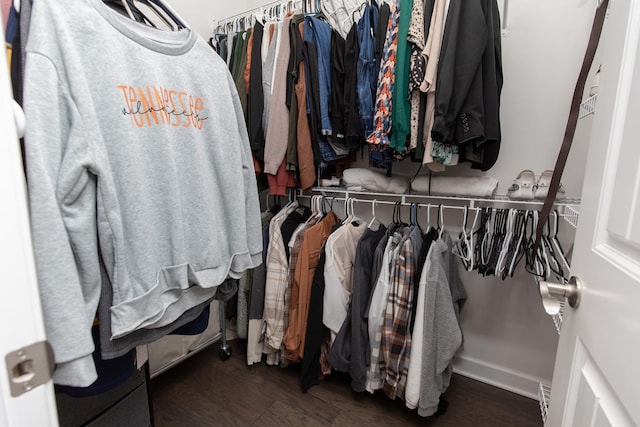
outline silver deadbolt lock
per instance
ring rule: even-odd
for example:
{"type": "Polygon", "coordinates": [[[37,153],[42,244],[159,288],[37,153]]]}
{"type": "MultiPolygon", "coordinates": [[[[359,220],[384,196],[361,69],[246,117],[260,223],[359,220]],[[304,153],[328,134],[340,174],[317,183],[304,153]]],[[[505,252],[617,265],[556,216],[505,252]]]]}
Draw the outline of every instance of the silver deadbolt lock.
{"type": "Polygon", "coordinates": [[[576,276],[572,276],[567,284],[552,283],[544,281],[539,281],[539,290],[545,311],[550,315],[555,315],[559,313],[560,309],[560,302],[562,298],[566,298],[570,306],[574,308],[578,307],[580,303],[580,299],[582,288],[581,280],[576,276]]]}
{"type": "Polygon", "coordinates": [[[39,386],[48,382],[52,377],[54,366],[53,352],[48,342],[42,341],[9,353],[5,357],[6,366],[8,373],[11,395],[15,397],[19,396],[39,386]]]}

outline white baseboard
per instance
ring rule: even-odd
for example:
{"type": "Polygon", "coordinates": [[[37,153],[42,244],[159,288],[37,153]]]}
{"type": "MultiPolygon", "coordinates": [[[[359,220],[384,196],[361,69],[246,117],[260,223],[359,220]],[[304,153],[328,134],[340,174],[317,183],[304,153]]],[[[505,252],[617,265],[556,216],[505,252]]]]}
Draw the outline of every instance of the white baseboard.
{"type": "Polygon", "coordinates": [[[454,372],[461,375],[486,383],[511,392],[533,399],[538,400],[538,391],[539,383],[549,383],[549,380],[536,377],[464,355],[459,355],[454,358],[454,372]]]}

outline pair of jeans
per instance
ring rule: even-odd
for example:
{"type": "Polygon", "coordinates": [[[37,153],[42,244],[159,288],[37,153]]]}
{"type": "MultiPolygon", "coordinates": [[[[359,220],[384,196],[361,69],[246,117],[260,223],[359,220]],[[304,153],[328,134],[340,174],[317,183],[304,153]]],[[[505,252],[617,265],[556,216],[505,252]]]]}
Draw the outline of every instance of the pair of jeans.
{"type": "Polygon", "coordinates": [[[331,36],[332,30],[326,22],[314,17],[309,16],[305,18],[304,40],[314,44],[317,50],[318,68],[318,77],[321,133],[324,135],[332,135],[332,125],[329,113],[329,99],[331,91],[331,65],[330,61],[331,51],[331,36]]]}
{"type": "Polygon", "coordinates": [[[359,52],[357,64],[357,88],[361,127],[364,135],[370,135],[373,131],[374,102],[376,95],[378,71],[378,62],[375,57],[375,35],[377,30],[378,16],[378,8],[374,2],[372,6],[367,5],[361,18],[357,25],[358,38],[359,44],[359,52]]]}

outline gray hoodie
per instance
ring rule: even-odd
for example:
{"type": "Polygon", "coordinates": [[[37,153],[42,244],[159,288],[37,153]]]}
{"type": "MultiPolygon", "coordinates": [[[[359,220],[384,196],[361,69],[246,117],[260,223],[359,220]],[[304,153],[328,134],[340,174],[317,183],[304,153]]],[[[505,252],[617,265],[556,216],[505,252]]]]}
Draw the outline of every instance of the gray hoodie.
{"type": "Polygon", "coordinates": [[[244,270],[260,265],[262,248],[257,190],[250,148],[238,95],[224,62],[191,29],[172,32],[157,30],[122,17],[99,0],[61,0],[35,2],[27,47],[24,108],[27,116],[26,157],[34,247],[48,340],[52,343],[58,368],[53,379],[56,383],[83,387],[95,380],[91,331],[101,290],[100,256],[113,287],[111,314],[112,338],[122,337],[136,330],[162,327],[172,323],[189,309],[210,299],[227,276],[238,277],[244,270]]]}

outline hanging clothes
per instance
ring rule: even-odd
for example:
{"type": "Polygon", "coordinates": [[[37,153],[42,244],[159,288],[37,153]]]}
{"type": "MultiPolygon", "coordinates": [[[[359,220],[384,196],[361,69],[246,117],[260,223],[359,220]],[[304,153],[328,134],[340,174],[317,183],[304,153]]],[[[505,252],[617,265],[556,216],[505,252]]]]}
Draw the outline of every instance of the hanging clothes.
{"type": "Polygon", "coordinates": [[[310,295],[309,299],[308,318],[305,328],[305,339],[301,364],[301,372],[300,379],[302,392],[306,393],[312,386],[319,384],[321,368],[321,347],[329,332],[322,322],[324,285],[324,266],[326,258],[324,250],[321,250],[317,265],[314,273],[312,279],[310,295]]]}
{"type": "Polygon", "coordinates": [[[328,238],[325,247],[327,258],[325,265],[325,286],[323,310],[323,322],[331,332],[332,344],[348,314],[348,307],[350,303],[353,285],[353,270],[358,242],[367,228],[367,224],[356,218],[341,227],[328,238]]]}
{"type": "Polygon", "coordinates": [[[286,79],[286,105],[289,110],[288,132],[286,156],[287,161],[286,166],[287,170],[297,173],[298,169],[297,140],[298,113],[298,104],[295,92],[295,85],[298,80],[299,66],[303,59],[302,41],[298,31],[298,24],[304,20],[304,15],[294,15],[291,19],[289,29],[290,37],[290,53],[286,79]]]}
{"type": "Polygon", "coordinates": [[[399,17],[399,0],[396,0],[391,3],[389,20],[387,28],[382,61],[378,77],[378,84],[375,107],[374,122],[374,130],[372,134],[368,136],[367,142],[372,145],[372,149],[382,151],[389,147],[391,143],[389,135],[392,125],[392,95],[395,82],[395,74],[397,58],[398,31],[399,17]]]}
{"type": "Polygon", "coordinates": [[[349,373],[351,378],[351,387],[356,392],[364,392],[366,387],[367,369],[370,359],[368,334],[367,329],[367,309],[372,287],[372,267],[375,250],[386,232],[386,227],[381,226],[376,230],[366,229],[357,244],[354,264],[353,293],[346,320],[343,324],[330,350],[329,359],[330,364],[337,370],[349,373]]]}
{"type": "Polygon", "coordinates": [[[472,161],[472,167],[485,171],[492,167],[497,160],[500,143],[499,102],[502,85],[501,52],[501,40],[497,2],[490,0],[474,3],[457,0],[451,0],[448,13],[446,29],[443,37],[439,67],[432,135],[434,141],[460,145],[465,144],[465,160],[472,161]]]}
{"type": "Polygon", "coordinates": [[[345,107],[344,101],[345,93],[345,76],[346,72],[345,61],[345,39],[341,37],[337,31],[332,30],[330,38],[330,87],[328,111],[331,122],[332,132],[332,139],[335,144],[345,145],[346,132],[345,107]]]}
{"type": "Polygon", "coordinates": [[[383,356],[385,367],[382,377],[382,388],[386,395],[393,400],[397,397],[403,398],[407,379],[408,362],[411,346],[410,322],[414,304],[413,300],[415,281],[416,261],[422,242],[421,232],[418,226],[405,230],[406,238],[400,244],[400,248],[386,303],[386,307],[382,332],[380,352],[383,356]]]}
{"type": "Polygon", "coordinates": [[[250,365],[261,362],[263,353],[263,316],[265,295],[266,275],[266,265],[267,249],[269,246],[269,223],[274,215],[269,209],[261,214],[263,249],[262,262],[253,272],[253,277],[249,307],[247,341],[247,364],[250,365]]]}
{"type": "Polygon", "coordinates": [[[410,47],[407,38],[413,4],[413,0],[403,0],[399,5],[399,18],[398,25],[395,79],[393,86],[393,91],[392,95],[393,99],[392,120],[393,125],[390,134],[390,147],[394,150],[398,159],[403,159],[406,157],[407,145],[407,139],[410,134],[410,112],[409,89],[410,47]]]}
{"type": "Polygon", "coordinates": [[[294,233],[293,244],[291,244],[289,265],[288,288],[289,296],[288,301],[289,319],[288,328],[284,338],[284,344],[287,361],[295,362],[300,359],[300,354],[299,350],[300,344],[300,337],[298,331],[300,327],[298,323],[300,318],[298,311],[300,298],[299,289],[295,284],[295,274],[300,253],[307,229],[316,224],[321,219],[321,215],[315,215],[308,220],[294,233]]]}
{"type": "Polygon", "coordinates": [[[269,225],[269,246],[267,252],[266,266],[267,270],[264,301],[263,318],[265,324],[264,339],[264,353],[268,355],[267,364],[274,365],[279,364],[280,358],[279,353],[286,328],[284,323],[285,315],[284,299],[287,286],[288,260],[285,250],[285,244],[282,237],[281,227],[288,216],[300,205],[295,201],[274,216],[269,225]]]}
{"type": "Polygon", "coordinates": [[[250,31],[244,31],[237,34],[237,42],[235,46],[234,58],[232,66],[232,75],[235,85],[236,86],[244,115],[246,118],[247,104],[246,81],[244,76],[247,63],[247,52],[250,35],[250,31]]]}
{"type": "MultiPolygon", "coordinates": [[[[316,181],[315,165],[319,163],[320,155],[318,148],[313,143],[309,122],[307,115],[308,108],[307,103],[307,81],[305,64],[303,59],[298,66],[298,79],[295,85],[295,95],[298,103],[297,140],[298,167],[300,187],[305,191],[310,190],[316,181]]],[[[298,46],[302,46],[304,56],[304,22],[298,23],[298,31],[296,35],[298,38],[298,46]]]]}
{"type": "Polygon", "coordinates": [[[423,145],[423,132],[419,132],[421,111],[420,107],[423,96],[419,90],[420,84],[424,78],[425,68],[424,61],[420,54],[424,47],[425,43],[424,20],[424,0],[414,0],[407,36],[407,40],[410,44],[410,72],[409,79],[410,121],[410,135],[409,150],[417,150],[420,145],[423,145]]]}
{"type": "MultiPolygon", "coordinates": [[[[360,118],[362,133],[367,136],[373,132],[374,103],[376,95],[377,79],[379,68],[379,62],[376,57],[375,46],[376,37],[380,28],[378,22],[379,18],[377,5],[374,1],[371,5],[367,4],[362,17],[357,25],[357,33],[359,45],[358,51],[357,76],[358,109],[360,118]]],[[[386,4],[381,7],[390,8],[386,4]]],[[[386,26],[380,31],[386,31],[386,26]]]]}
{"type": "MultiPolygon", "coordinates": [[[[290,33],[289,28],[291,19],[288,18],[278,25],[279,30],[278,43],[279,46],[274,71],[274,79],[272,93],[269,102],[269,119],[266,133],[265,152],[265,163],[264,172],[271,175],[276,175],[281,165],[286,159],[289,113],[286,104],[286,95],[287,71],[290,53],[290,33]]],[[[270,194],[276,194],[285,195],[280,193],[272,192],[270,194]]]]}
{"type": "Polygon", "coordinates": [[[262,125],[265,136],[268,131],[270,107],[271,103],[271,96],[273,88],[273,81],[275,73],[276,58],[278,51],[278,43],[280,31],[278,31],[279,23],[272,23],[265,26],[265,33],[269,31],[269,36],[263,35],[263,50],[265,41],[268,42],[268,47],[263,64],[262,84],[263,88],[264,108],[263,112],[262,125]]]}
{"type": "Polygon", "coordinates": [[[319,105],[320,133],[325,136],[332,135],[332,125],[329,112],[329,104],[331,89],[331,29],[327,23],[315,17],[307,16],[305,19],[305,39],[316,47],[318,66],[317,70],[319,95],[319,105]]]}
{"type": "MultiPolygon", "coordinates": [[[[327,128],[330,124],[328,113],[328,99],[329,89],[328,85],[329,61],[329,47],[321,48],[317,45],[317,36],[312,29],[316,23],[309,17],[305,17],[304,38],[304,53],[307,82],[307,110],[312,141],[312,145],[316,147],[319,155],[316,159],[316,164],[321,167],[327,166],[325,162],[333,161],[341,158],[328,141],[327,135],[330,133],[327,128]]],[[[325,23],[319,21],[323,34],[329,30],[325,23]]],[[[326,40],[320,42],[327,46],[329,42],[328,35],[326,40]]]]}
{"type": "Polygon", "coordinates": [[[315,225],[310,227],[306,230],[296,265],[291,301],[291,312],[295,314],[290,317],[288,336],[289,344],[286,351],[293,356],[297,350],[297,360],[303,359],[306,339],[307,320],[309,316],[310,305],[311,281],[314,276],[321,249],[331,233],[332,229],[338,222],[337,216],[332,212],[330,212],[315,225]]]}
{"type": "Polygon", "coordinates": [[[399,245],[402,238],[402,234],[394,232],[390,237],[384,252],[381,270],[373,291],[370,302],[368,316],[368,330],[371,352],[370,363],[367,378],[367,383],[366,390],[371,393],[382,388],[383,383],[384,355],[381,350],[382,333],[387,300],[391,283],[391,277],[393,277],[395,270],[395,260],[399,251],[399,245]]]}
{"type": "Polygon", "coordinates": [[[94,349],[91,331],[102,288],[101,261],[114,289],[111,310],[111,338],[115,339],[143,329],[161,328],[174,322],[188,310],[211,299],[228,274],[238,277],[246,270],[259,265],[262,248],[257,191],[247,134],[240,102],[231,77],[224,64],[211,48],[191,30],[168,32],[144,27],[115,12],[99,0],[91,0],[69,7],[61,2],[35,2],[32,11],[25,74],[24,110],[29,124],[26,137],[27,168],[34,247],[48,339],[53,346],[57,365],[54,382],[78,387],[91,384],[96,376],[91,355],[94,349]],[[141,67],[128,66],[122,58],[134,58],[141,67]]]}
{"type": "Polygon", "coordinates": [[[362,4],[362,0],[341,0],[339,1],[333,0],[320,1],[320,6],[324,16],[330,26],[337,32],[339,36],[345,39],[351,27],[360,17],[360,11],[362,4]]]}
{"type": "Polygon", "coordinates": [[[262,167],[264,164],[264,152],[265,136],[262,124],[262,120],[264,109],[264,91],[262,87],[262,55],[264,30],[264,26],[258,21],[253,28],[253,33],[250,68],[249,69],[249,77],[247,105],[247,125],[250,142],[253,154],[262,167]]]}
{"type": "Polygon", "coordinates": [[[345,71],[345,88],[342,99],[344,106],[345,148],[351,151],[356,150],[362,147],[364,142],[364,138],[361,128],[361,122],[358,104],[358,65],[360,56],[359,51],[358,28],[355,23],[349,32],[345,41],[344,63],[345,71]]]}
{"type": "Polygon", "coordinates": [[[459,323],[459,311],[463,306],[467,296],[458,275],[457,266],[453,261],[451,253],[452,244],[450,236],[445,232],[430,248],[419,285],[424,289],[424,299],[419,299],[419,303],[423,309],[416,318],[416,326],[413,343],[418,351],[412,353],[409,370],[409,377],[413,381],[408,385],[406,403],[409,408],[417,407],[420,416],[431,416],[437,411],[441,395],[448,388],[452,373],[452,358],[462,345],[462,333],[459,323]],[[419,378],[419,387],[416,391],[416,378],[419,378]]]}
{"type": "Polygon", "coordinates": [[[435,0],[433,4],[433,12],[431,16],[429,27],[429,32],[422,52],[422,56],[425,63],[425,74],[420,86],[420,91],[426,93],[426,110],[424,124],[425,149],[422,163],[428,166],[431,171],[436,172],[441,172],[445,170],[443,164],[435,161],[432,155],[433,145],[432,129],[433,127],[435,110],[438,70],[439,61],[445,25],[445,17],[447,14],[447,0],[435,0]]]}

